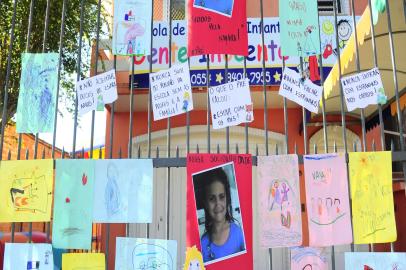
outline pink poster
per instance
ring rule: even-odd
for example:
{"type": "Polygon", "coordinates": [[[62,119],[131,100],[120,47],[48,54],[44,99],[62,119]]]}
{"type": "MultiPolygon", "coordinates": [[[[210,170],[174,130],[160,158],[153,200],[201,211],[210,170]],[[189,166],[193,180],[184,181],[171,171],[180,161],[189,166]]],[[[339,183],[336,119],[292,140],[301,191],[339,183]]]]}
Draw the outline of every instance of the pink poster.
{"type": "Polygon", "coordinates": [[[329,268],[328,262],[325,253],[323,249],[316,248],[310,247],[299,247],[291,249],[291,270],[328,270],[329,268]]]}
{"type": "Polygon", "coordinates": [[[298,159],[297,155],[280,155],[276,156],[258,156],[257,181],[257,189],[260,230],[260,243],[262,247],[267,248],[301,246],[302,242],[302,231],[301,212],[300,197],[299,174],[298,159]]]}
{"type": "Polygon", "coordinates": [[[352,242],[352,231],[349,201],[347,173],[345,156],[338,154],[326,154],[322,155],[308,155],[304,156],[306,199],[309,228],[309,246],[325,246],[349,244],[352,242]]]}

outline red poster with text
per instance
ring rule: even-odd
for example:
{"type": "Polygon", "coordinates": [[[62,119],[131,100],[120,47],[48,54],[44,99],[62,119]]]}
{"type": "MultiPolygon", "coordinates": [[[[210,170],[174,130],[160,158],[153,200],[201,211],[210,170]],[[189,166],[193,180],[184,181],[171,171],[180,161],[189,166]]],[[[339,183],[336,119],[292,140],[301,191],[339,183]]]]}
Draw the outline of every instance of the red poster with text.
{"type": "Polygon", "coordinates": [[[188,0],[188,7],[189,14],[188,23],[188,56],[211,54],[224,54],[248,56],[248,43],[246,5],[246,0],[188,0]]]}
{"type": "Polygon", "coordinates": [[[252,233],[252,155],[226,154],[188,154],[187,159],[187,247],[196,245],[203,256],[204,263],[207,270],[240,269],[253,270],[252,233]]]}

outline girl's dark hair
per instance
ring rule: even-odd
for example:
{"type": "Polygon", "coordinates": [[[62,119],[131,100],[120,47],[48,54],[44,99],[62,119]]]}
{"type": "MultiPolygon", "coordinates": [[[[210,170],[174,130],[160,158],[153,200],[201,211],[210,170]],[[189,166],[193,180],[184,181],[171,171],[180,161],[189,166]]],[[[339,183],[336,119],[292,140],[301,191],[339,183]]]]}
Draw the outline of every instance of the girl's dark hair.
{"type": "Polygon", "coordinates": [[[220,182],[224,187],[226,195],[226,215],[225,217],[228,222],[233,222],[234,220],[232,213],[231,194],[230,190],[230,186],[227,175],[223,169],[220,167],[203,173],[199,175],[199,178],[202,182],[204,194],[202,198],[204,201],[203,206],[205,214],[205,230],[208,235],[211,239],[212,227],[212,221],[210,216],[206,208],[207,190],[209,186],[215,182],[220,182]]]}

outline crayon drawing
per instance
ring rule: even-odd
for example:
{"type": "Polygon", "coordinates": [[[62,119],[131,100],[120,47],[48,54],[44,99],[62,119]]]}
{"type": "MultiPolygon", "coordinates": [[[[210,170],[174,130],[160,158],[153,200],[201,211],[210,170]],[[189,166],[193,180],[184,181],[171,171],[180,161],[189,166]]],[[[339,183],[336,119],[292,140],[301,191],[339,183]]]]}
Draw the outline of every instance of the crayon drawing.
{"type": "Polygon", "coordinates": [[[224,0],[220,1],[216,0],[194,0],[194,2],[193,7],[198,8],[199,8],[219,14],[224,16],[231,17],[233,12],[234,2],[234,0],[224,0]]]}
{"type": "Polygon", "coordinates": [[[116,237],[116,253],[115,270],[134,270],[143,269],[166,270],[176,270],[176,263],[177,245],[176,241],[172,240],[146,239],[116,237]]]}
{"type": "Polygon", "coordinates": [[[345,269],[348,270],[399,270],[406,269],[406,253],[398,253],[394,252],[390,253],[380,252],[345,252],[345,269]]]}
{"type": "Polygon", "coordinates": [[[4,261],[3,270],[26,270],[53,270],[54,266],[52,248],[52,244],[41,244],[19,243],[6,243],[5,246],[4,261]]]}
{"type": "Polygon", "coordinates": [[[90,249],[91,245],[92,221],[92,210],[94,179],[94,164],[93,160],[56,160],[55,192],[54,219],[53,228],[53,244],[55,248],[76,249],[90,249]]]}
{"type": "Polygon", "coordinates": [[[280,155],[276,156],[258,157],[258,168],[257,172],[258,178],[257,192],[259,197],[260,239],[262,247],[282,247],[297,246],[302,244],[301,212],[300,199],[298,159],[296,155],[280,155]]]}
{"type": "Polygon", "coordinates": [[[291,249],[291,270],[329,270],[328,262],[323,249],[316,248],[310,247],[299,247],[291,249]]]}
{"type": "Polygon", "coordinates": [[[22,53],[22,69],[20,83],[20,89],[17,110],[17,133],[24,133],[52,132],[53,128],[55,115],[56,93],[58,82],[57,74],[58,64],[58,53],[42,53],[38,54],[26,53],[22,53]]]}
{"type": "Polygon", "coordinates": [[[4,206],[0,207],[0,222],[26,222],[49,221],[50,217],[52,201],[53,169],[53,165],[52,160],[30,160],[28,161],[3,161],[0,165],[0,174],[2,177],[2,181],[0,181],[0,197],[5,199],[4,206]]]}
{"type": "Polygon", "coordinates": [[[103,223],[148,223],[152,222],[153,191],[153,171],[152,160],[148,159],[137,160],[133,159],[125,160],[113,160],[100,160],[96,162],[95,173],[95,189],[93,203],[93,221],[103,223]]]}

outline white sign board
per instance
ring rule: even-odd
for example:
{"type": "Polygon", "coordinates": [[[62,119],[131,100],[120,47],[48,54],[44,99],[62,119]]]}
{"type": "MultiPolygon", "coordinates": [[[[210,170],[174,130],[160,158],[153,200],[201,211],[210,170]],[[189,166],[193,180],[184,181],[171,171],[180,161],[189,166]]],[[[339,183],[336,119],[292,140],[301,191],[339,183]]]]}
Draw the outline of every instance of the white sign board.
{"type": "Polygon", "coordinates": [[[150,74],[150,81],[152,100],[153,112],[155,121],[177,115],[193,110],[193,106],[189,68],[187,63],[174,66],[167,70],[165,70],[155,73],[150,74]]]}
{"type": "Polygon", "coordinates": [[[322,93],[322,87],[319,86],[313,83],[311,80],[307,79],[303,81],[300,74],[289,68],[285,68],[283,72],[283,78],[280,86],[279,95],[280,95],[302,106],[308,110],[314,113],[318,113],[319,103],[322,93]]]}
{"type": "Polygon", "coordinates": [[[78,112],[80,116],[90,111],[97,109],[103,109],[104,105],[110,103],[114,102],[118,97],[117,92],[115,71],[114,69],[109,71],[77,82],[76,87],[77,96],[78,100],[78,112]]]}
{"type": "Polygon", "coordinates": [[[385,94],[379,70],[378,68],[373,68],[371,70],[346,77],[342,78],[341,81],[346,102],[348,111],[351,111],[357,108],[364,108],[371,104],[384,104],[387,102],[387,98],[385,94]]]}
{"type": "Polygon", "coordinates": [[[251,122],[254,120],[253,113],[253,106],[250,95],[249,80],[247,79],[244,79],[235,81],[225,84],[209,88],[209,94],[211,111],[213,128],[218,129],[230,126],[234,126],[243,123],[251,122]]]}

